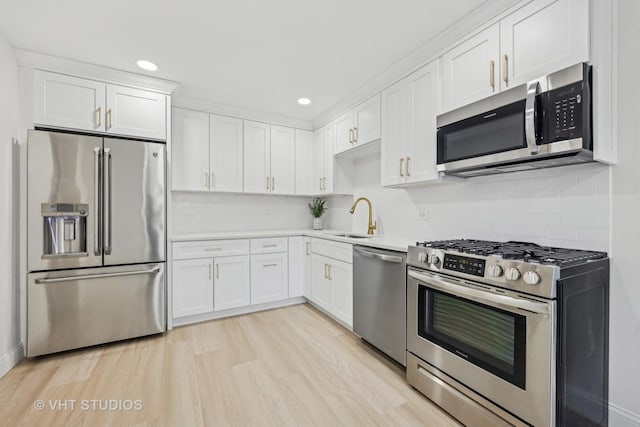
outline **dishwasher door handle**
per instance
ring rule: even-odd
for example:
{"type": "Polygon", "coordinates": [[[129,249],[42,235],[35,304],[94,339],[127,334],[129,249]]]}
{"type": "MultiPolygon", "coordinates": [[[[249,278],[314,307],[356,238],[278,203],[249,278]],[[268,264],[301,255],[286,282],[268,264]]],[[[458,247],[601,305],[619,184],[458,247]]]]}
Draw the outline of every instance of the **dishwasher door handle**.
{"type": "Polygon", "coordinates": [[[397,263],[403,263],[403,257],[399,256],[389,255],[372,252],[366,251],[359,248],[354,248],[354,250],[363,256],[368,258],[372,258],[377,259],[388,262],[397,263]]]}

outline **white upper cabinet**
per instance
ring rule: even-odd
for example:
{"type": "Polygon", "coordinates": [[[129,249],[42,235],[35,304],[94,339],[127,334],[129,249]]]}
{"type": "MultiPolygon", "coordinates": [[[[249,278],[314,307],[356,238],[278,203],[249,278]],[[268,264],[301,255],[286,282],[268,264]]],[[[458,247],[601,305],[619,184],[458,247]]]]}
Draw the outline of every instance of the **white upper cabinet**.
{"type": "Polygon", "coordinates": [[[314,186],[316,182],[315,178],[314,151],[314,134],[310,131],[295,129],[295,194],[302,195],[310,195],[315,193],[315,187],[314,186]]]}
{"type": "Polygon", "coordinates": [[[210,118],[209,114],[195,111],[173,108],[172,113],[172,189],[179,191],[208,191],[210,182],[209,173],[209,160],[210,154],[209,133],[210,118]]]}
{"type": "Polygon", "coordinates": [[[270,171],[271,185],[270,192],[276,194],[295,194],[295,134],[293,128],[271,125],[270,162],[270,171]]]}
{"type": "Polygon", "coordinates": [[[500,21],[501,77],[501,89],[513,87],[552,72],[589,59],[589,6],[586,0],[536,0],[517,10],[500,21]]]}
{"type": "Polygon", "coordinates": [[[34,123],[38,125],[101,132],[105,132],[105,107],[106,83],[42,71],[34,71],[34,123]]]}
{"type": "Polygon", "coordinates": [[[92,80],[43,71],[34,70],[34,125],[80,130],[149,139],[166,140],[167,95],[156,92],[109,84],[92,80]]]}
{"type": "Polygon", "coordinates": [[[367,144],[376,140],[380,139],[380,95],[377,94],[357,106],[352,110],[335,119],[334,123],[335,127],[335,155],[355,147],[367,144]]]}
{"type": "Polygon", "coordinates": [[[107,133],[162,140],[166,140],[166,111],[167,107],[165,95],[153,92],[121,86],[107,85],[106,102],[107,113],[106,118],[107,133]]]}
{"type": "Polygon", "coordinates": [[[334,187],[334,133],[333,122],[331,122],[314,132],[314,194],[329,194],[333,193],[334,187]]]}
{"type": "Polygon", "coordinates": [[[270,171],[270,137],[271,139],[270,125],[265,123],[249,121],[244,120],[244,191],[252,193],[269,193],[271,188],[270,171]]]}
{"type": "Polygon", "coordinates": [[[217,115],[210,115],[210,178],[209,182],[211,190],[222,192],[242,192],[243,188],[243,122],[241,119],[217,115]]]}
{"type": "Polygon", "coordinates": [[[440,178],[436,168],[436,115],[440,112],[441,100],[439,89],[439,65],[437,59],[382,92],[382,127],[381,150],[382,184],[386,186],[390,186],[432,181],[440,178]]]}
{"type": "Polygon", "coordinates": [[[443,72],[442,80],[444,111],[456,108],[483,98],[499,91],[499,35],[500,31],[499,24],[495,24],[454,47],[442,56],[443,72]]]}

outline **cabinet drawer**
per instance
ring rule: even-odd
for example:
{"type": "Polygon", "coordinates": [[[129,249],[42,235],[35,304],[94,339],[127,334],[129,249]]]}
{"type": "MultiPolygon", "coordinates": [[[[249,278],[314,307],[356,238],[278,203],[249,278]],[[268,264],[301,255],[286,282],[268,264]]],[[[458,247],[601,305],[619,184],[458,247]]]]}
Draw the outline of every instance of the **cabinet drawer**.
{"type": "Polygon", "coordinates": [[[318,254],[335,259],[351,264],[352,263],[353,251],[351,244],[316,238],[312,238],[312,252],[318,254]]]}
{"type": "Polygon", "coordinates": [[[266,253],[285,252],[288,250],[288,237],[274,237],[276,238],[271,238],[251,239],[251,253],[254,254],[266,253]]]}
{"type": "Polygon", "coordinates": [[[210,241],[199,241],[179,242],[173,243],[173,259],[185,259],[204,258],[221,256],[244,255],[249,253],[249,240],[212,240],[210,241]]]}

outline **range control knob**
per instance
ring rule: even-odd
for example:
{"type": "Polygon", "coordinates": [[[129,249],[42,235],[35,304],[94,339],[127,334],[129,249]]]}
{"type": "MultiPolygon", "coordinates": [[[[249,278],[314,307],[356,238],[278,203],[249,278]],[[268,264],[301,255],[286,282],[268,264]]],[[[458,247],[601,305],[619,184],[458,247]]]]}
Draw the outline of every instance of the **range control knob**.
{"type": "Polygon", "coordinates": [[[439,257],[436,255],[434,254],[430,254],[428,258],[429,263],[434,264],[438,264],[440,261],[439,257]]]}
{"type": "Polygon", "coordinates": [[[503,270],[501,266],[497,265],[490,265],[489,268],[489,272],[490,276],[495,277],[499,277],[503,274],[503,270]]]}
{"type": "Polygon", "coordinates": [[[511,267],[513,268],[508,268],[505,273],[506,278],[511,281],[515,281],[519,279],[521,275],[518,269],[511,267]]]}
{"type": "Polygon", "coordinates": [[[527,284],[532,285],[536,285],[540,283],[541,279],[540,275],[537,272],[533,271],[528,271],[524,273],[523,278],[523,279],[527,284]]]}
{"type": "Polygon", "coordinates": [[[427,254],[425,253],[419,253],[418,256],[418,261],[421,262],[426,263],[427,261],[427,254]]]}

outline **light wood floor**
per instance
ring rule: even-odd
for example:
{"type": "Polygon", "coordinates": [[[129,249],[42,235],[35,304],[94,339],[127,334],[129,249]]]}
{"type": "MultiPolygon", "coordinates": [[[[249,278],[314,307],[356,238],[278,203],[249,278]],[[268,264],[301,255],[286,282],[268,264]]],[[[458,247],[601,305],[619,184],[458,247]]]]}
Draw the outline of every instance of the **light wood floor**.
{"type": "MultiPolygon", "coordinates": [[[[85,426],[118,425],[159,425],[164,426],[235,425],[283,426],[287,425],[350,426],[458,426],[456,422],[406,383],[403,370],[349,332],[307,304],[177,328],[163,335],[97,347],[22,362],[0,380],[0,425],[85,426]],[[100,404],[90,400],[142,400],[142,410],[100,410],[100,404]],[[51,409],[60,400],[76,400],[74,410],[70,407],[51,409]],[[40,398],[46,407],[37,411],[34,402],[40,398]]],[[[121,402],[128,408],[133,402],[121,402]]]]}

